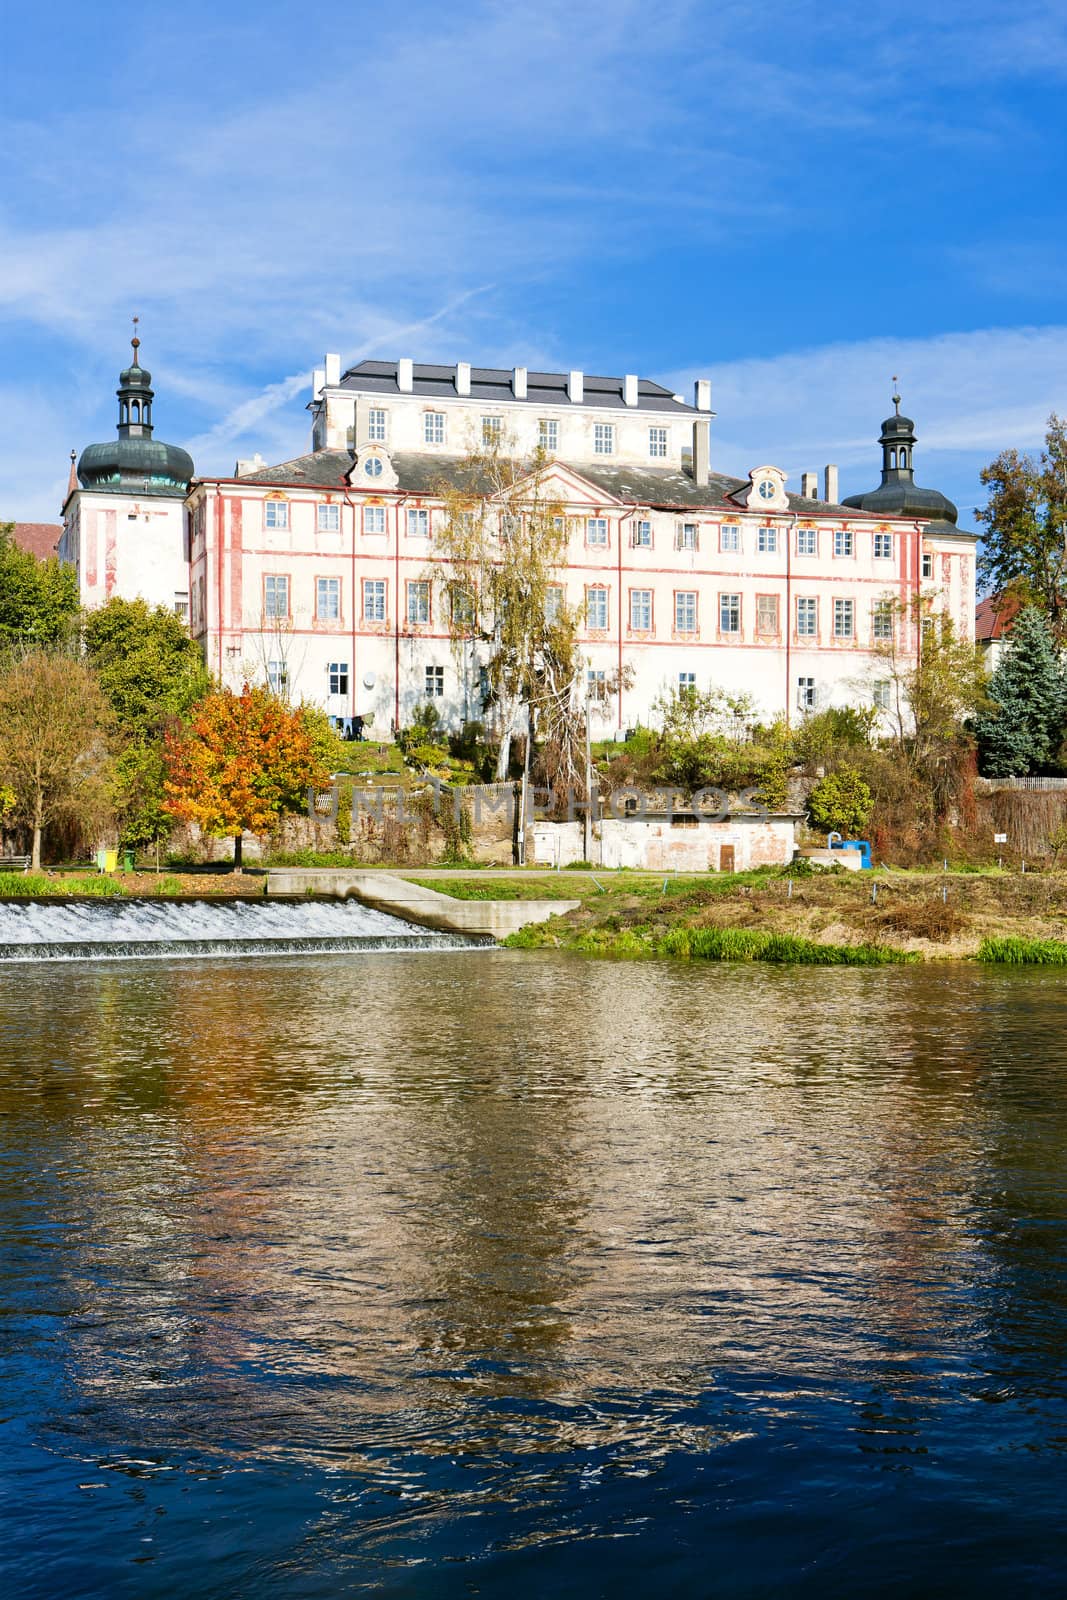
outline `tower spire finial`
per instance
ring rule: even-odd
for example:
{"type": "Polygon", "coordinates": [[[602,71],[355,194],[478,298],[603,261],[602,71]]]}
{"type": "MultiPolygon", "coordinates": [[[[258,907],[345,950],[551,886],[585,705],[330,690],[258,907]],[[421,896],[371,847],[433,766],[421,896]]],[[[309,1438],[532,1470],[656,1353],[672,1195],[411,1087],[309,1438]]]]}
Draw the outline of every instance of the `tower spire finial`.
{"type": "Polygon", "coordinates": [[[138,327],[140,319],[138,315],[132,316],[133,330],[133,335],[131,342],[134,355],[134,365],[139,365],[138,353],[140,345],[140,340],[138,334],[138,327]]]}
{"type": "Polygon", "coordinates": [[[892,396],[896,415],[900,414],[901,397],[898,391],[899,380],[897,375],[893,375],[893,380],[894,392],[892,396]]]}

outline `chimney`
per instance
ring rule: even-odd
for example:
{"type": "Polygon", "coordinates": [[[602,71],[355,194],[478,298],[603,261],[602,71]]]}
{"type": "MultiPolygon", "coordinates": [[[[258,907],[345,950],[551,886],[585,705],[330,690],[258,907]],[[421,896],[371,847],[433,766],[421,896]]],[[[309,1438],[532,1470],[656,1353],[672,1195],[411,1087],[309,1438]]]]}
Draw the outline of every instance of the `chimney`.
{"type": "Polygon", "coordinates": [[[838,470],[837,466],[830,464],[824,468],[824,498],[827,503],[834,504],[839,504],[838,470]]]}
{"type": "Polygon", "coordinates": [[[325,357],[325,385],[334,387],[339,385],[341,375],[339,354],[332,354],[328,353],[325,357]]]}
{"type": "Polygon", "coordinates": [[[568,395],[571,403],[582,404],[584,392],[584,374],[580,371],[573,370],[569,373],[568,384],[568,395]]]}
{"type": "Polygon", "coordinates": [[[694,421],[693,428],[692,472],[694,485],[701,487],[707,487],[709,479],[709,456],[710,452],[709,437],[710,424],[708,419],[701,418],[694,421]]]}
{"type": "Polygon", "coordinates": [[[626,374],[623,381],[623,392],[624,404],[628,407],[636,407],[638,403],[638,377],[634,374],[626,374]]]}
{"type": "Polygon", "coordinates": [[[458,362],[456,366],[455,379],[455,386],[457,394],[463,396],[469,396],[471,391],[471,368],[469,362],[458,362]]]}
{"type": "Polygon", "coordinates": [[[697,410],[711,412],[711,389],[710,380],[700,379],[694,383],[694,405],[697,410]]]}
{"type": "Polygon", "coordinates": [[[315,369],[313,372],[312,397],[314,401],[319,400],[325,383],[325,369],[315,369]]]}
{"type": "Polygon", "coordinates": [[[801,497],[810,500],[818,500],[817,474],[812,472],[804,472],[801,476],[801,497]]]}
{"type": "Polygon", "coordinates": [[[397,384],[399,392],[408,393],[413,392],[413,362],[411,358],[400,358],[397,364],[397,384]]]}
{"type": "Polygon", "coordinates": [[[526,399],[528,395],[528,370],[524,367],[514,367],[512,384],[514,394],[517,399],[526,399]]]}

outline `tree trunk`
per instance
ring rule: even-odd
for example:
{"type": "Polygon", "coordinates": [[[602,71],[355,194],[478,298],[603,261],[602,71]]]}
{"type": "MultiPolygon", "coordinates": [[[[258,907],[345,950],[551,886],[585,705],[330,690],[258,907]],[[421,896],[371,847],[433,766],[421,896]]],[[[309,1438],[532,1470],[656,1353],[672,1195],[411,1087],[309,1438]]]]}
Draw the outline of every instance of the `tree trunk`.
{"type": "Polygon", "coordinates": [[[497,759],[495,777],[497,782],[506,782],[510,763],[510,754],[512,734],[509,726],[502,736],[497,759]]]}
{"type": "Polygon", "coordinates": [[[33,830],[31,869],[35,872],[39,872],[41,867],[41,848],[42,830],[39,824],[35,823],[33,830]]]}
{"type": "Polygon", "coordinates": [[[242,855],[242,834],[238,833],[234,838],[234,850],[233,869],[235,873],[241,873],[243,870],[242,855]]]}

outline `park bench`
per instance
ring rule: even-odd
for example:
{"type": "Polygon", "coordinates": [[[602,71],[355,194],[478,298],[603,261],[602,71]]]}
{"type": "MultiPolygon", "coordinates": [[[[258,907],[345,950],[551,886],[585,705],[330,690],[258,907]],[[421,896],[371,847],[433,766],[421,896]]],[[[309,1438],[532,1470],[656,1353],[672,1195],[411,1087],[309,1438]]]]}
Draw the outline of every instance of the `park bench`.
{"type": "Polygon", "coordinates": [[[27,871],[30,865],[31,857],[27,855],[0,855],[0,871],[27,871]]]}

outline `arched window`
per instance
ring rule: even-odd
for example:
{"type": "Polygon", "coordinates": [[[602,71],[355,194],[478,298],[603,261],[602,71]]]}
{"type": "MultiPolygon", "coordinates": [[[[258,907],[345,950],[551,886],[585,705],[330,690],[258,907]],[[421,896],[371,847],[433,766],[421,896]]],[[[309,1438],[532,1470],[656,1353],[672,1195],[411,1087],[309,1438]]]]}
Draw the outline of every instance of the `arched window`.
{"type": "Polygon", "coordinates": [[[131,403],[131,418],[134,423],[140,423],[140,402],[134,399],[131,403]]]}
{"type": "Polygon", "coordinates": [[[895,447],[890,450],[890,461],[889,463],[891,468],[895,469],[897,465],[897,452],[895,447]]]}
{"type": "Polygon", "coordinates": [[[128,425],[129,421],[129,409],[127,401],[122,401],[120,408],[120,425],[128,425]]]}

